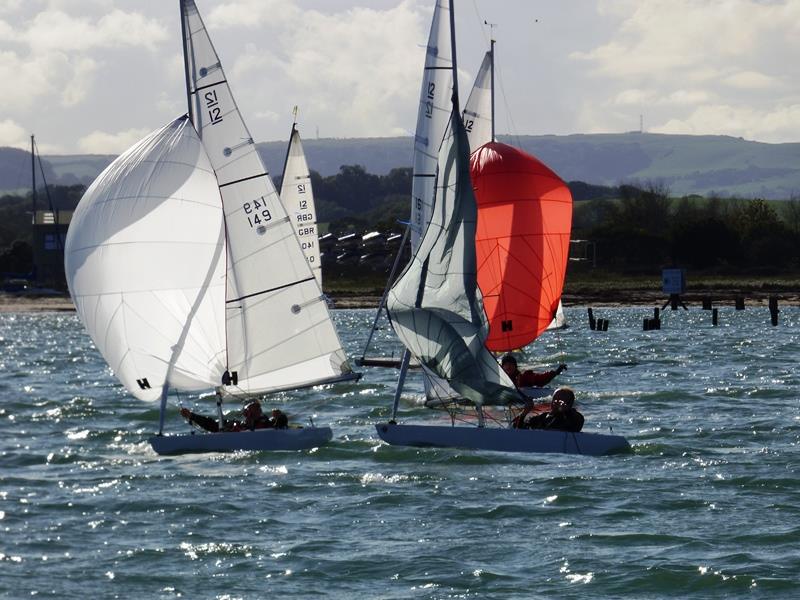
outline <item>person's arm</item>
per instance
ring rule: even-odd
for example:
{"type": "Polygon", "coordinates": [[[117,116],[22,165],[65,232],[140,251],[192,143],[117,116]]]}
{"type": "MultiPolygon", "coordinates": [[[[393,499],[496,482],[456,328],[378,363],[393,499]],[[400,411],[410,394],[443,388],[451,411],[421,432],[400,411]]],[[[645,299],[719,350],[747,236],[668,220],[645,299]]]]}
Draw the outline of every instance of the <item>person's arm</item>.
{"type": "Polygon", "coordinates": [[[546,385],[567,368],[566,364],[560,364],[557,369],[539,373],[529,370],[522,372],[519,378],[518,387],[541,387],[546,385]]]}
{"type": "Polygon", "coordinates": [[[207,431],[214,432],[219,432],[219,424],[215,419],[192,412],[185,408],[181,408],[180,413],[183,417],[187,419],[189,423],[195,424],[199,427],[207,431]]]}

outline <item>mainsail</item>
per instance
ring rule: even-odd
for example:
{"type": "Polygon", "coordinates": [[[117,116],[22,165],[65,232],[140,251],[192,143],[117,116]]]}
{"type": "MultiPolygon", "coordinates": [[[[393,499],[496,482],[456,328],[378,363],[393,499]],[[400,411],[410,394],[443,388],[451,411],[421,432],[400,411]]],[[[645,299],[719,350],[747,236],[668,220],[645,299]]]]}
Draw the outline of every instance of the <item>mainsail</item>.
{"type": "Polygon", "coordinates": [[[474,243],[477,211],[469,173],[469,148],[465,130],[458,112],[454,108],[450,121],[450,134],[442,145],[439,155],[435,202],[429,224],[412,260],[392,287],[387,303],[388,311],[397,335],[416,359],[427,369],[447,381],[454,390],[477,405],[490,404],[503,404],[520,399],[513,384],[484,345],[487,327],[478,285],[474,243]]]}
{"type": "Polygon", "coordinates": [[[213,169],[194,128],[184,116],[149,135],[113,161],[89,187],[72,217],[65,245],[65,270],[70,292],[80,318],[100,353],[126,388],[141,400],[157,400],[165,387],[187,390],[207,389],[217,384],[225,369],[224,295],[225,291],[225,237],[220,198],[213,169]]]}
{"type": "Polygon", "coordinates": [[[493,50],[486,53],[477,74],[471,91],[462,113],[465,129],[467,133],[471,151],[474,151],[484,144],[493,141],[493,112],[492,108],[493,98],[492,89],[493,67],[493,50]]]}
{"type": "Polygon", "coordinates": [[[476,246],[478,265],[478,279],[490,325],[486,346],[494,352],[508,351],[523,347],[538,337],[552,322],[560,301],[566,272],[572,216],[572,199],[568,187],[555,173],[535,158],[522,151],[502,143],[494,142],[481,146],[471,157],[471,175],[479,207],[476,246]]]}
{"type": "Polygon", "coordinates": [[[283,173],[280,194],[281,202],[289,214],[309,266],[320,287],[322,286],[322,274],[318,238],[316,212],[310,174],[297,125],[293,125],[283,173]]]}
{"type": "Polygon", "coordinates": [[[226,297],[227,364],[229,375],[243,392],[256,393],[304,386],[343,378],[351,373],[320,288],[300,247],[294,226],[281,203],[234,100],[219,59],[193,0],[182,0],[182,17],[190,116],[200,136],[218,180],[227,232],[228,266],[226,297]]]}
{"type": "Polygon", "coordinates": [[[411,244],[412,252],[417,248],[429,221],[433,204],[436,170],[439,149],[447,127],[451,110],[451,89],[453,84],[451,38],[449,23],[449,10],[446,0],[437,0],[433,15],[429,37],[426,49],[426,57],[420,95],[414,147],[411,216],[411,244]]]}

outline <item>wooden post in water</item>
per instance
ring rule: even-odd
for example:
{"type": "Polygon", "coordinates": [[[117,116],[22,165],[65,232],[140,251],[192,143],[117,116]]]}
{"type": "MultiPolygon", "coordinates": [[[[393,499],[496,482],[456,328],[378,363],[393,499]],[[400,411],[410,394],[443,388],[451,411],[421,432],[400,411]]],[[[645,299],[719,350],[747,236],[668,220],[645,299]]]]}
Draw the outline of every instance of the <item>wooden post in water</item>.
{"type": "Polygon", "coordinates": [[[735,299],[735,310],[744,310],[745,308],[745,304],[744,297],[738,295],[735,299]]]}
{"type": "Polygon", "coordinates": [[[595,330],[596,328],[596,320],[593,315],[593,310],[592,308],[588,308],[588,312],[589,324],[591,330],[595,330]]]}
{"type": "Polygon", "coordinates": [[[712,326],[717,326],[718,324],[718,309],[713,307],[712,312],[712,326]]]}
{"type": "Polygon", "coordinates": [[[775,296],[769,296],[769,309],[771,317],[771,326],[778,326],[778,316],[779,312],[778,305],[778,298],[775,296]]]}

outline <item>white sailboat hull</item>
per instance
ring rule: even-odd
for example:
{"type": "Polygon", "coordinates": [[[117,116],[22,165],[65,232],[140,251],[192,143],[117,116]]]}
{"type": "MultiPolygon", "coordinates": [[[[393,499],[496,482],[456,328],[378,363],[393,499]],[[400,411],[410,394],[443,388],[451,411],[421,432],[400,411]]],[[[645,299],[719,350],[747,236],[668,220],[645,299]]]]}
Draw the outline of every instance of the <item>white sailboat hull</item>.
{"type": "Polygon", "coordinates": [[[393,445],[420,447],[449,447],[510,452],[579,454],[595,456],[627,451],[631,448],[623,436],[588,433],[578,433],[557,431],[444,426],[402,425],[383,423],[376,425],[377,433],[383,441],[393,445]]]}
{"type": "Polygon", "coordinates": [[[157,453],[163,455],[210,452],[249,451],[304,450],[323,445],[332,439],[332,430],[328,427],[307,427],[309,428],[265,429],[251,431],[206,433],[200,432],[187,434],[154,436],[149,439],[150,444],[157,453]]]}

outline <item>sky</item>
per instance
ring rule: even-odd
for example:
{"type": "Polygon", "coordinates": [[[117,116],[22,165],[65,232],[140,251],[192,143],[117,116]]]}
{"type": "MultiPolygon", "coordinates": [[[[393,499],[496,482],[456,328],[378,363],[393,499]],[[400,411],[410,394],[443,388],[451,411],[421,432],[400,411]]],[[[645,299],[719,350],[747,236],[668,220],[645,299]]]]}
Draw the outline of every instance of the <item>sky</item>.
{"type": "MultiPolygon", "coordinates": [[[[464,98],[488,45],[490,29],[484,22],[494,23],[498,75],[497,132],[524,135],[625,132],[642,128],[651,133],[727,135],[771,143],[800,142],[800,0],[455,0],[459,79],[464,98]]],[[[256,141],[287,140],[294,106],[299,106],[298,123],[304,138],[410,136],[415,126],[424,52],[434,0],[195,0],[216,46],[238,105],[256,141]]],[[[0,146],[28,147],[31,132],[44,154],[118,153],[186,110],[178,0],[0,0],[0,146]]]]}

